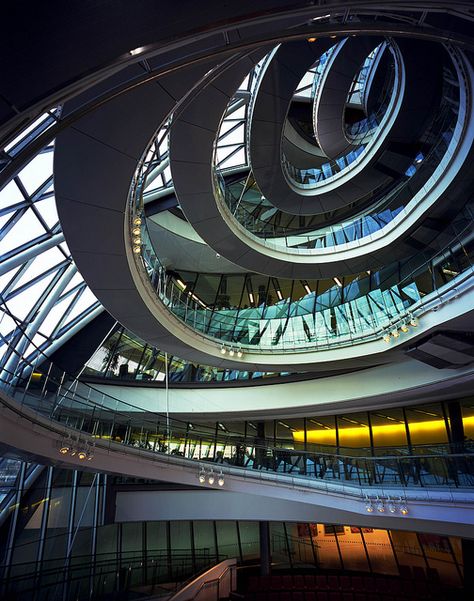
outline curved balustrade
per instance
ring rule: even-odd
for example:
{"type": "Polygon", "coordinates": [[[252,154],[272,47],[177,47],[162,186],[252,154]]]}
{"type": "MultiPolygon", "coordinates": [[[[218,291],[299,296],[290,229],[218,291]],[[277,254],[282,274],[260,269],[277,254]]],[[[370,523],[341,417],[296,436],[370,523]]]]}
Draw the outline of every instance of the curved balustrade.
{"type": "Polygon", "coordinates": [[[250,306],[242,307],[242,297],[238,305],[222,307],[207,304],[195,289],[190,288],[178,278],[167,273],[153,247],[146,226],[139,217],[133,217],[135,230],[140,237],[134,238],[134,251],[141,256],[137,262],[146,272],[160,300],[172,314],[194,330],[219,342],[228,342],[237,344],[239,353],[241,348],[250,348],[261,351],[284,350],[298,351],[347,345],[380,337],[384,329],[390,329],[394,324],[403,322],[404,327],[408,327],[412,311],[421,300],[421,295],[442,288],[448,277],[455,277],[464,270],[472,268],[468,250],[464,245],[472,222],[463,220],[461,233],[453,232],[453,241],[439,253],[437,260],[430,259],[422,265],[404,267],[402,275],[398,268],[387,279],[382,272],[356,277],[346,289],[339,280],[324,295],[319,295],[306,284],[305,288],[306,294],[298,300],[285,299],[280,293],[278,302],[269,305],[265,300],[259,307],[253,293],[249,293],[250,306]],[[442,282],[433,281],[431,274],[434,260],[438,269],[443,269],[443,262],[447,265],[442,282]],[[452,268],[454,256],[457,263],[456,272],[452,268]]]}
{"type": "Polygon", "coordinates": [[[302,231],[301,228],[282,226],[275,223],[280,217],[280,212],[271,214],[270,218],[266,220],[259,216],[266,211],[255,206],[254,198],[262,196],[255,182],[250,186],[245,185],[249,177],[244,179],[244,184],[234,183],[226,185],[221,172],[217,171],[219,185],[217,190],[238,223],[267,246],[273,248],[282,248],[296,252],[300,249],[305,253],[312,249],[333,248],[352,242],[361,241],[386,227],[411,203],[419,190],[428,183],[440,164],[448,165],[451,155],[450,148],[458,116],[452,109],[452,105],[445,105],[438,115],[426,138],[435,141],[428,151],[418,153],[398,184],[390,189],[385,188],[374,196],[369,210],[337,225],[321,227],[313,231],[302,231]]]}
{"type": "Polygon", "coordinates": [[[270,442],[256,436],[253,440],[231,432],[218,433],[212,428],[175,419],[163,414],[147,411],[106,394],[61,370],[47,358],[39,354],[33,363],[27,358],[12,349],[17,359],[16,365],[12,371],[3,367],[0,380],[0,386],[18,402],[18,412],[24,406],[57,423],[67,426],[70,436],[58,441],[58,454],[63,447],[66,453],[74,449],[80,459],[93,461],[95,445],[105,439],[151,452],[172,455],[194,460],[201,466],[206,462],[217,463],[219,469],[225,469],[226,465],[248,470],[250,474],[261,470],[301,477],[347,482],[356,485],[376,485],[404,487],[437,486],[468,487],[474,486],[474,455],[471,443],[456,445],[451,449],[446,445],[425,445],[417,447],[387,447],[378,456],[361,456],[367,449],[347,449],[342,454],[339,448],[330,451],[322,445],[308,444],[305,451],[292,441],[282,440],[270,442]],[[80,449],[88,449],[84,457],[79,454],[80,449]],[[458,451],[447,455],[446,450],[458,451]]]}
{"type": "Polygon", "coordinates": [[[292,164],[282,152],[281,161],[285,174],[292,186],[306,190],[317,189],[318,184],[335,180],[339,177],[348,173],[350,169],[360,162],[366,153],[370,151],[372,141],[382,134],[382,130],[390,117],[389,109],[395,102],[395,91],[394,86],[395,76],[392,70],[385,88],[385,93],[377,110],[365,119],[347,128],[348,133],[357,145],[349,151],[335,159],[328,160],[319,167],[311,168],[301,168],[292,164]]]}

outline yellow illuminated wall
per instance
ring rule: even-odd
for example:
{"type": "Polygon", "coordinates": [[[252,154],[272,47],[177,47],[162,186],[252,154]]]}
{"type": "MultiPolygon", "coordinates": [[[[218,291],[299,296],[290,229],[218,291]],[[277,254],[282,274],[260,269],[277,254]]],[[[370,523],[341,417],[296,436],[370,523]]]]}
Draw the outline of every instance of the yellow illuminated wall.
{"type": "MultiPolygon", "coordinates": [[[[445,423],[443,419],[433,419],[429,420],[409,423],[410,436],[412,444],[426,444],[443,443],[447,441],[445,423]]],[[[372,426],[372,430],[375,446],[392,446],[407,445],[405,424],[387,424],[372,426]]],[[[369,445],[369,428],[365,426],[356,426],[339,428],[339,446],[351,446],[356,447],[369,445]]],[[[322,430],[307,430],[307,443],[335,445],[335,428],[322,430]]],[[[474,416],[463,417],[464,432],[467,438],[474,438],[474,416]]],[[[294,442],[304,443],[304,431],[293,432],[294,442]]]]}

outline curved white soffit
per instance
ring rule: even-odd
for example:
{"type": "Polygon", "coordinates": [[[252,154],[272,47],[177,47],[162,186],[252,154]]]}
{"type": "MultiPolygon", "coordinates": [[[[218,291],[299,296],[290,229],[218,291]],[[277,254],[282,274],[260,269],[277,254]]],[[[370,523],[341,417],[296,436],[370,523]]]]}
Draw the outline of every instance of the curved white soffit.
{"type": "MultiPolygon", "coordinates": [[[[239,387],[173,388],[169,390],[169,411],[174,417],[209,419],[218,416],[223,419],[240,419],[259,416],[266,417],[290,418],[299,415],[323,415],[350,409],[357,410],[379,409],[419,402],[417,398],[425,396],[425,400],[432,399],[436,395],[451,395],[453,389],[459,390],[460,386],[469,384],[474,378],[474,366],[457,369],[438,369],[411,359],[401,363],[376,367],[346,374],[305,381],[273,384],[239,387]]],[[[165,413],[167,408],[165,389],[112,384],[94,384],[93,388],[113,397],[112,405],[118,399],[147,411],[165,413]]],[[[85,396],[89,394],[88,386],[82,385],[85,396]]],[[[101,403],[103,394],[98,394],[101,403]]]]}

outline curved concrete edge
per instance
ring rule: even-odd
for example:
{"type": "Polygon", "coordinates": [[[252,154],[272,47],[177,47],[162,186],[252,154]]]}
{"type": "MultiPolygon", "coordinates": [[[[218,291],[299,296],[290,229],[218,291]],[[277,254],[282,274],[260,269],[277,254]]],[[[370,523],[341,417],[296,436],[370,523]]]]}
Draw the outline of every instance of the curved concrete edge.
{"type": "MultiPolygon", "coordinates": [[[[170,388],[167,404],[166,389],[135,386],[127,386],[126,382],[94,383],[93,389],[132,405],[129,413],[151,412],[165,413],[168,406],[171,417],[182,420],[210,422],[222,419],[231,422],[246,419],[289,419],[307,416],[332,415],[345,412],[389,409],[395,407],[458,398],[464,394],[469,395],[474,377],[474,366],[441,370],[405,357],[400,363],[369,368],[358,372],[288,383],[283,380],[278,383],[245,387],[245,395],[242,388],[232,388],[216,385],[205,390],[197,388],[170,388]]],[[[87,385],[79,384],[77,391],[85,398],[89,398],[87,385]]]]}
{"type": "MultiPolygon", "coordinates": [[[[201,65],[161,79],[160,83],[152,82],[118,96],[61,133],[56,140],[54,172],[58,211],[69,248],[81,273],[94,293],[106,309],[123,325],[151,344],[180,357],[205,365],[228,366],[251,371],[281,371],[282,366],[288,365],[288,355],[251,353],[236,361],[230,361],[221,355],[219,342],[210,340],[193,331],[171,314],[158,299],[148,279],[144,280],[134,265],[134,258],[128,245],[126,211],[129,187],[138,162],[150,138],[150,133],[156,130],[176,104],[176,99],[184,96],[190,91],[189,81],[199,80],[209,69],[209,65],[201,65]],[[160,115],[140,108],[154,106],[160,107],[160,115]]],[[[355,354],[363,356],[334,356],[333,369],[340,369],[339,359],[349,359],[358,366],[370,365],[372,361],[360,347],[355,354]]],[[[309,368],[308,363],[321,362],[317,352],[295,355],[295,369],[303,371],[309,368]]],[[[374,353],[384,350],[382,346],[375,346],[374,353]]]]}
{"type": "Polygon", "coordinates": [[[372,38],[365,38],[357,36],[347,38],[338,45],[328,62],[321,77],[314,100],[313,121],[314,133],[320,147],[327,157],[334,159],[357,146],[346,137],[344,117],[347,99],[353,81],[367,57],[382,41],[382,39],[372,38]]]}
{"type": "MultiPolygon", "coordinates": [[[[209,168],[213,161],[213,145],[221,116],[242,78],[259,58],[259,53],[252,58],[244,57],[230,72],[225,72],[210,85],[200,90],[175,121],[171,129],[170,142],[171,169],[176,193],[185,216],[198,234],[214,251],[245,270],[254,271],[276,277],[297,278],[320,278],[338,276],[379,268],[392,261],[412,254],[417,238],[427,240],[436,236],[437,232],[419,223],[424,214],[420,207],[430,207],[432,211],[431,217],[442,216],[447,204],[451,210],[460,203],[450,195],[448,202],[434,204],[439,195],[432,193],[426,203],[421,203],[417,211],[411,211],[408,219],[404,213],[388,227],[362,240],[329,249],[313,250],[309,252],[290,252],[266,244],[250,233],[234,219],[224,202],[216,200],[212,174],[209,168]],[[390,247],[383,236],[388,228],[390,235],[390,247]],[[412,239],[409,233],[416,229],[412,239]]],[[[439,174],[448,181],[452,171],[439,174]]],[[[407,192],[411,192],[414,185],[409,185],[407,192]]],[[[427,192],[425,187],[417,198],[427,192]]],[[[458,140],[454,139],[452,145],[456,146],[458,140]]],[[[416,175],[412,184],[421,176],[416,175]]]]}
{"type": "MultiPolygon", "coordinates": [[[[303,512],[317,512],[320,520],[325,522],[364,525],[371,527],[429,531],[466,537],[466,528],[474,524],[474,512],[473,493],[468,490],[421,488],[384,488],[380,486],[359,486],[255,470],[225,466],[225,484],[221,492],[249,495],[266,503],[283,502],[290,503],[288,510],[293,512],[293,521],[300,507],[303,512]],[[368,515],[365,508],[365,495],[391,495],[404,496],[409,508],[409,515],[405,517],[393,515],[368,515]]],[[[1,391],[0,427],[0,449],[30,460],[75,469],[121,475],[195,486],[205,491],[210,489],[206,484],[200,485],[197,477],[200,464],[196,461],[126,446],[109,440],[93,439],[96,445],[93,460],[85,465],[76,458],[59,454],[58,445],[61,439],[69,434],[77,436],[78,432],[71,430],[20,405],[1,391]]],[[[233,516],[233,510],[231,504],[228,508],[228,520],[233,516]]]]}
{"type": "Polygon", "coordinates": [[[220,256],[202,240],[188,222],[167,211],[147,218],[147,227],[152,244],[160,258],[161,263],[167,268],[178,271],[182,270],[190,272],[229,274],[240,274],[245,270],[227,260],[224,256],[220,256]]]}
{"type": "Polygon", "coordinates": [[[282,367],[290,365],[297,371],[305,371],[328,361],[327,369],[368,366],[392,360],[383,342],[378,340],[341,348],[297,353],[289,355],[283,351],[272,353],[248,352],[238,361],[229,360],[220,354],[220,343],[209,339],[193,331],[175,317],[158,300],[150,283],[134,265],[135,258],[126,242],[128,225],[125,217],[128,189],[138,161],[150,137],[175,106],[177,98],[185,96],[190,91],[189,81],[199,80],[209,69],[209,65],[200,65],[133,89],[115,98],[61,133],[56,140],[55,165],[55,182],[58,210],[68,244],[79,269],[93,291],[104,306],[118,321],[152,345],[194,362],[219,366],[230,366],[249,371],[281,371],[282,367]],[[138,108],[143,106],[160,106],[160,116],[138,108]]]}
{"type": "Polygon", "coordinates": [[[266,128],[260,132],[260,140],[267,140],[264,146],[253,145],[253,118],[250,135],[250,154],[254,176],[263,194],[276,207],[283,211],[298,215],[312,215],[342,208],[382,188],[404,173],[414,158],[405,149],[417,141],[433,111],[440,94],[440,45],[430,43],[431,53],[418,52],[419,40],[396,38],[403,59],[403,81],[391,102],[392,107],[387,110],[382,136],[377,136],[370,145],[371,149],[360,156],[351,168],[342,172],[313,188],[302,189],[290,184],[281,164],[281,153],[278,122],[272,130],[267,117],[266,128]]]}

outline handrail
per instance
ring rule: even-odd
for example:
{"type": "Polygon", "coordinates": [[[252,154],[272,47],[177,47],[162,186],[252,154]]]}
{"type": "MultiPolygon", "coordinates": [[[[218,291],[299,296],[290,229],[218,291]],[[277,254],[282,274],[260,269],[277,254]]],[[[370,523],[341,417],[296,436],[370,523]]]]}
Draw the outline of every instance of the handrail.
{"type": "MultiPolygon", "coordinates": [[[[264,352],[289,349],[293,352],[351,345],[376,338],[395,322],[411,318],[411,314],[427,301],[422,299],[416,283],[423,273],[430,271],[434,258],[430,259],[412,269],[408,275],[395,279],[392,283],[384,282],[376,289],[372,289],[367,285],[380,278],[374,275],[356,278],[359,288],[358,294],[349,296],[350,300],[334,303],[321,310],[316,310],[316,298],[311,291],[303,298],[289,303],[283,300],[263,309],[257,307],[216,308],[205,304],[193,290],[188,290],[168,275],[153,247],[146,225],[139,217],[132,217],[133,221],[140,221],[142,237],[134,240],[134,250],[141,255],[141,260],[137,260],[137,267],[145,273],[156,293],[157,299],[178,319],[206,338],[219,344],[223,342],[234,343],[241,349],[258,350],[264,352]],[[371,291],[364,294],[364,289],[371,291]],[[336,325],[332,325],[333,318],[336,325]]],[[[461,261],[466,261],[463,235],[470,232],[471,223],[462,229],[462,234],[454,234],[457,254],[461,261]],[[459,244],[463,250],[459,253],[459,244]]],[[[453,247],[453,240],[437,255],[445,258],[453,247]]]]}
{"type": "MultiPolygon", "coordinates": [[[[52,430],[61,432],[60,425],[65,424],[69,433],[75,432],[76,439],[68,438],[62,429],[63,442],[69,440],[71,446],[84,444],[91,451],[104,435],[108,440],[119,438],[125,446],[142,448],[157,455],[175,455],[194,460],[197,465],[215,464],[222,470],[226,465],[249,470],[261,470],[307,477],[352,481],[373,485],[382,481],[405,486],[439,485],[444,486],[474,486],[473,454],[470,443],[464,446],[465,451],[443,456],[444,444],[438,453],[429,452],[400,455],[400,448],[395,455],[368,456],[340,453],[326,453],[315,445],[308,450],[276,447],[256,436],[253,441],[246,440],[240,435],[217,435],[189,429],[189,424],[175,419],[165,419],[162,414],[147,411],[110,396],[79,381],[65,372],[54,373],[54,364],[48,359],[40,363],[37,358],[33,364],[15,349],[11,349],[18,359],[16,367],[13,371],[3,368],[0,378],[0,384],[16,401],[15,406],[1,398],[1,404],[25,418],[23,406],[48,419],[52,430]],[[138,419],[129,413],[131,409],[140,410],[138,419]],[[49,375],[44,378],[36,376],[45,372],[49,375]]],[[[461,450],[459,444],[450,450],[461,450]]]]}
{"type": "MultiPolygon", "coordinates": [[[[259,471],[273,472],[290,475],[295,482],[302,477],[305,481],[312,479],[351,482],[359,486],[438,487],[474,487],[474,453],[468,451],[449,455],[433,454],[418,455],[362,457],[339,455],[326,456],[320,452],[302,451],[268,447],[255,445],[251,450],[252,455],[247,458],[248,447],[242,455],[242,443],[230,447],[233,456],[226,458],[216,455],[212,457],[200,458],[195,457],[195,445],[190,453],[182,455],[187,463],[191,458],[195,464],[203,469],[205,465],[217,465],[215,470],[237,469],[252,475],[258,476],[259,471]]],[[[32,422],[36,422],[31,416],[1,399],[1,404],[32,422]]],[[[168,449],[154,450],[147,446],[144,450],[147,455],[166,456],[171,454],[168,449]]],[[[78,435],[78,444],[82,435],[84,443],[85,436],[90,437],[91,433],[82,429],[78,435]]],[[[93,441],[102,447],[100,438],[93,441]]],[[[63,433],[63,441],[67,431],[71,431],[69,426],[63,433]]],[[[123,446],[135,446],[129,442],[124,442],[123,446]]],[[[54,430],[54,422],[48,427],[54,430]]],[[[143,424],[140,429],[143,434],[143,424]]]]}
{"type": "Polygon", "coordinates": [[[233,582],[237,566],[237,559],[228,559],[213,567],[208,571],[215,570],[225,564],[227,564],[225,568],[218,577],[207,580],[204,579],[207,572],[188,584],[180,590],[177,591],[168,601],[195,601],[203,591],[211,586],[217,586],[216,597],[216,601],[218,601],[220,597],[220,591],[221,583],[228,575],[230,576],[229,591],[233,590],[233,582]],[[201,579],[200,585],[194,593],[192,592],[195,584],[201,579]],[[193,595],[191,596],[186,595],[189,591],[193,595]]]}

